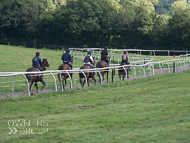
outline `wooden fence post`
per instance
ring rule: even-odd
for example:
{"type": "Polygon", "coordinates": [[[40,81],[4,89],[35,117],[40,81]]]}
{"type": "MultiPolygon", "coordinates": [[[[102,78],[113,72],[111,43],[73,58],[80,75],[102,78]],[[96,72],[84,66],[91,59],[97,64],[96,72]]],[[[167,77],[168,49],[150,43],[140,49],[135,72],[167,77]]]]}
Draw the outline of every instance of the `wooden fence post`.
{"type": "Polygon", "coordinates": [[[173,63],[173,73],[175,73],[176,72],[176,68],[175,61],[173,63]]]}

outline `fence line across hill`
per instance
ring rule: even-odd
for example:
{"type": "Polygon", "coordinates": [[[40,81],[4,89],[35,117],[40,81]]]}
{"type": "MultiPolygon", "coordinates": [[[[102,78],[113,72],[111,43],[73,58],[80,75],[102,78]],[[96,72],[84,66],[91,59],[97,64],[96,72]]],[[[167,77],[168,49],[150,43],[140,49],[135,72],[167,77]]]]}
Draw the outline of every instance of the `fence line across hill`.
{"type": "MultiPolygon", "coordinates": [[[[128,55],[129,61],[131,61],[132,59],[133,62],[139,60],[150,60],[154,61],[154,59],[158,59],[160,62],[160,60],[164,61],[164,58],[171,58],[169,57],[176,59],[181,59],[186,58],[190,56],[190,54],[185,54],[187,55],[171,56],[160,56],[156,57],[154,56],[150,56],[134,55],[128,55]]],[[[77,50],[73,48],[71,48],[71,54],[74,54],[72,55],[78,57],[82,56],[82,58],[84,58],[86,54],[86,52],[84,52],[84,49],[77,49],[77,50]]],[[[110,64],[111,63],[117,62],[115,61],[117,57],[117,61],[119,65],[121,58],[122,54],[109,53],[110,60],[110,64]]],[[[91,55],[99,60],[101,57],[100,51],[97,53],[96,54],[93,50],[91,55]]],[[[91,48],[89,49],[85,49],[86,51],[91,50],[91,48]]],[[[120,51],[122,51],[121,49],[120,51]]]]}
{"type": "MultiPolygon", "coordinates": [[[[75,74],[74,83],[75,85],[76,79],[76,75],[80,73],[81,73],[84,75],[86,82],[86,87],[87,85],[87,79],[85,75],[85,72],[94,72],[99,73],[100,77],[100,83],[103,84],[102,79],[102,77],[100,73],[103,70],[108,70],[112,73],[113,71],[115,74],[115,70],[118,70],[118,68],[123,68],[125,71],[125,67],[128,66],[126,67],[130,66],[133,69],[135,78],[136,78],[136,74],[137,72],[136,68],[139,68],[139,75],[141,70],[142,69],[144,77],[146,77],[146,70],[144,69],[148,69],[150,71],[150,75],[154,76],[155,75],[154,70],[155,70],[154,67],[157,63],[158,64],[162,74],[162,69],[163,64],[166,64],[167,66],[168,72],[172,72],[170,70],[170,65],[172,62],[174,66],[175,64],[173,71],[176,70],[176,65],[180,65],[182,72],[183,65],[185,70],[186,70],[185,64],[186,62],[190,63],[190,58],[188,57],[185,59],[176,59],[164,61],[153,62],[150,60],[145,60],[133,62],[132,61],[130,65],[125,65],[120,66],[119,64],[110,64],[110,67],[103,68],[87,69],[83,69],[75,68],[72,70],[53,70],[34,72],[0,72],[0,77],[13,77],[12,84],[12,92],[14,92],[14,84],[16,76],[21,75],[23,76],[26,82],[27,86],[28,95],[30,95],[31,94],[29,88],[29,82],[26,77],[25,75],[28,74],[38,74],[43,73],[44,75],[48,75],[47,79],[46,88],[48,87],[48,84],[50,76],[52,76],[54,81],[55,87],[55,91],[57,91],[57,82],[55,77],[54,74],[63,73],[67,73],[67,75],[70,75],[70,73],[71,73],[75,74]],[[152,74],[151,72],[152,70],[152,74]]],[[[70,87],[72,90],[72,80],[70,76],[69,76],[70,83],[70,87]]],[[[114,74],[110,74],[112,75],[112,82],[114,82],[114,74]]],[[[127,80],[127,71],[126,74],[126,78],[125,79],[127,80]]],[[[4,81],[3,83],[5,83],[4,81]]],[[[63,89],[62,90],[63,92],[63,89]]]]}
{"type": "MultiPolygon", "coordinates": [[[[156,52],[159,53],[165,53],[168,55],[166,56],[171,56],[171,53],[177,53],[175,54],[180,53],[180,54],[182,53],[186,55],[190,53],[190,50],[148,50],[144,49],[146,50],[140,49],[109,49],[107,50],[111,52],[110,53],[114,52],[114,51],[116,52],[121,51],[119,52],[123,51],[134,52],[132,53],[136,52],[136,54],[140,55],[143,53],[141,52],[146,52],[150,53],[151,56],[156,56],[156,52]]],[[[73,51],[78,51],[82,52],[85,51],[83,52],[88,51],[92,51],[93,53],[95,52],[99,52],[103,50],[105,48],[68,48],[73,51]]]]}

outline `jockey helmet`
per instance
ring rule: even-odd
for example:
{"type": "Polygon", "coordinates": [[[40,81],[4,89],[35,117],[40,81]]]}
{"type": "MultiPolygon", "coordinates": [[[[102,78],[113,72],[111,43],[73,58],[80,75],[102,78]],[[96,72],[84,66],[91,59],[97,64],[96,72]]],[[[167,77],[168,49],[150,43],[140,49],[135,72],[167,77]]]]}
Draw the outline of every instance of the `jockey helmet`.
{"type": "Polygon", "coordinates": [[[91,52],[89,50],[87,54],[91,55],[91,52]]]}
{"type": "Polygon", "coordinates": [[[124,54],[127,54],[127,51],[124,51],[124,54]]]}
{"type": "Polygon", "coordinates": [[[68,50],[67,48],[66,52],[70,52],[69,48],[68,50]]]}
{"type": "Polygon", "coordinates": [[[107,50],[109,48],[106,46],[103,48],[107,50]]]}
{"type": "Polygon", "coordinates": [[[36,56],[40,56],[40,54],[37,50],[36,55],[36,56]]]}

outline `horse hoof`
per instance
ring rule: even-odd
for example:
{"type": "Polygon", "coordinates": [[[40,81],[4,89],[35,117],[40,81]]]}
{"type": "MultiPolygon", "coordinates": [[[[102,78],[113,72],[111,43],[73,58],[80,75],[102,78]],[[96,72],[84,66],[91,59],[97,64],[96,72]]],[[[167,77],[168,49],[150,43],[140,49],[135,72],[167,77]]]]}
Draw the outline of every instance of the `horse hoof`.
{"type": "Polygon", "coordinates": [[[42,89],[41,90],[42,92],[42,89]]]}
{"type": "Polygon", "coordinates": [[[33,95],[33,93],[30,94],[33,95]]]}

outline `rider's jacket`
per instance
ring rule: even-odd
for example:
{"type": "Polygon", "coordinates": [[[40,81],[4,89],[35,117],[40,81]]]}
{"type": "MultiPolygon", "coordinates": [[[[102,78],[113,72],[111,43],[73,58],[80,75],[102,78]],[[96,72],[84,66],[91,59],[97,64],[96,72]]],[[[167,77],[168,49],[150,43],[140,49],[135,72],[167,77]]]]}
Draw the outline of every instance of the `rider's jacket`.
{"type": "Polygon", "coordinates": [[[84,62],[84,64],[90,64],[93,60],[93,59],[90,55],[86,55],[83,60],[84,62]]]}
{"type": "Polygon", "coordinates": [[[105,50],[104,49],[101,53],[101,59],[107,59],[108,52],[105,50]]]}
{"type": "Polygon", "coordinates": [[[125,53],[123,56],[122,54],[122,63],[127,63],[128,61],[128,57],[125,53]]]}
{"type": "Polygon", "coordinates": [[[42,62],[40,57],[38,56],[37,56],[33,58],[32,62],[32,66],[35,67],[39,66],[39,64],[42,68],[42,62]]]}
{"type": "Polygon", "coordinates": [[[63,60],[63,63],[67,63],[71,61],[71,54],[70,56],[69,52],[67,52],[63,54],[61,59],[63,60]]]}

